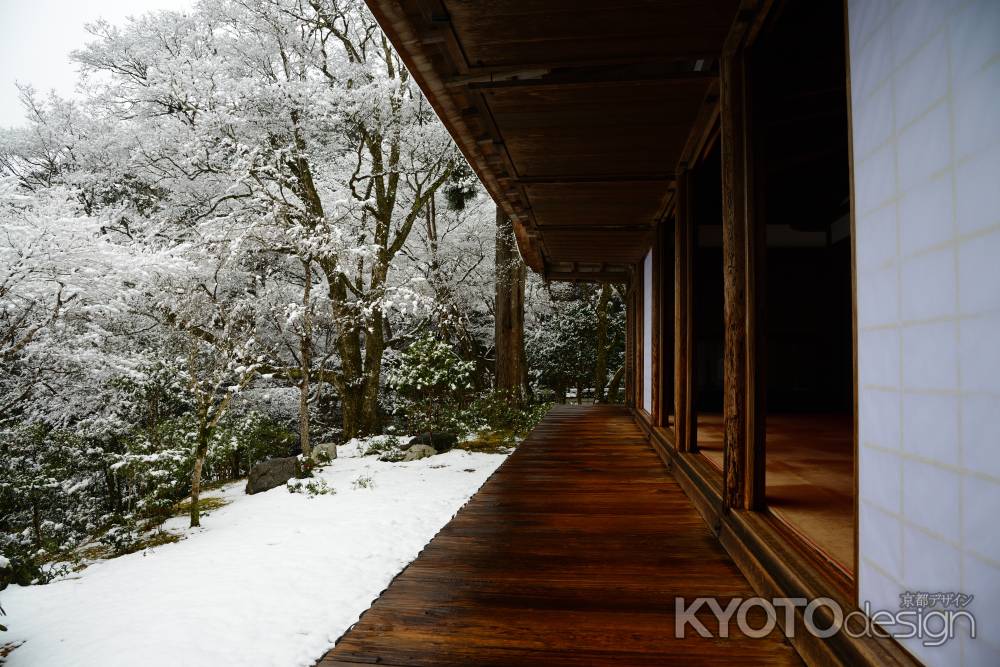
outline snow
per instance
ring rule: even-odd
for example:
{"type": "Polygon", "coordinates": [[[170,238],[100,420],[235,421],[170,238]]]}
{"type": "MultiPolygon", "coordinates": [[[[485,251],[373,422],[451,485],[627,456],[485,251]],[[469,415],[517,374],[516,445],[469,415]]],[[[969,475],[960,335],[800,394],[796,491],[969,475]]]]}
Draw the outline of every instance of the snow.
{"type": "Polygon", "coordinates": [[[172,519],[165,527],[186,537],[180,541],[95,564],[64,579],[43,586],[11,587],[1,594],[9,632],[0,636],[0,642],[25,642],[10,655],[5,667],[52,665],[88,667],[135,666],[310,666],[323,654],[495,470],[505,456],[454,451],[408,463],[383,463],[372,457],[358,457],[356,442],[341,449],[341,457],[316,474],[337,492],[313,497],[279,488],[249,497],[244,494],[242,481],[205,495],[225,497],[231,503],[202,517],[202,529],[187,529],[184,519],[172,519]],[[360,477],[371,477],[372,489],[353,484],[360,477]]]}

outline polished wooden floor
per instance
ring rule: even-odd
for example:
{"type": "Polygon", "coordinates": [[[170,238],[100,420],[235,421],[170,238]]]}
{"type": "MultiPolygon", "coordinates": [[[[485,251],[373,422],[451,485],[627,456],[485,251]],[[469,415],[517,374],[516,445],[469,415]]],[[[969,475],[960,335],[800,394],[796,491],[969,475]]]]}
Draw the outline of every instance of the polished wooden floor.
{"type": "MultiPolygon", "coordinates": [[[[437,535],[318,664],[328,667],[370,663],[400,666],[543,665],[547,666],[801,664],[796,653],[777,631],[762,639],[748,639],[732,624],[730,638],[701,638],[689,626],[685,639],[675,638],[675,597],[719,596],[723,608],[732,597],[752,597],[752,590],[624,409],[613,406],[556,406],[448,525],[437,535]]],[[[719,626],[705,611],[697,615],[712,632],[719,626]]]]}

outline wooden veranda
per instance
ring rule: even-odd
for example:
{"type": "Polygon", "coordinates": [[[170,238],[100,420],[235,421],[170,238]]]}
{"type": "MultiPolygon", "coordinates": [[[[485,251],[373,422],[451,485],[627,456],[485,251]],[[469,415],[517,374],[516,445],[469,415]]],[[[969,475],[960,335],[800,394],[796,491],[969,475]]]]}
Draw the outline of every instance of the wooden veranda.
{"type": "MultiPolygon", "coordinates": [[[[732,597],[753,597],[751,587],[657,455],[629,412],[620,406],[557,406],[391,585],[319,663],[323,667],[378,663],[384,665],[543,665],[800,664],[799,657],[777,629],[764,639],[748,639],[733,623],[729,639],[702,638],[688,626],[684,639],[675,638],[675,598],[717,597],[724,607],[732,597]]],[[[708,613],[698,616],[713,634],[718,625],[708,613]]]]}
{"type": "MultiPolygon", "coordinates": [[[[653,664],[727,661],[771,663],[797,659],[783,641],[673,639],[674,596],[733,595],[834,601],[841,609],[857,611],[860,601],[857,306],[847,6],[840,0],[704,0],[599,2],[595,0],[366,0],[386,36],[505,217],[510,219],[523,262],[548,280],[626,284],[625,408],[558,409],[550,417],[339,644],[326,664],[377,660],[387,664],[653,664]]],[[[799,632],[791,640],[802,659],[816,665],[911,665],[915,659],[891,638],[844,632],[825,637],[799,632]]],[[[787,625],[801,625],[805,615],[796,610],[787,625]]]]}

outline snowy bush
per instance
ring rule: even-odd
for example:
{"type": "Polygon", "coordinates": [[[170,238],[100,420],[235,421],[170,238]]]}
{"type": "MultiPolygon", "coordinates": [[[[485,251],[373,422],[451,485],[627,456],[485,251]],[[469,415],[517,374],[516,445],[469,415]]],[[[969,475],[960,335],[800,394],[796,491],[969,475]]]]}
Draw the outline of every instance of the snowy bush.
{"type": "Polygon", "coordinates": [[[336,494],[335,489],[329,486],[325,480],[317,478],[313,479],[293,479],[288,481],[286,487],[290,493],[296,493],[306,495],[310,497],[321,495],[336,494]]]}
{"type": "Polygon", "coordinates": [[[362,489],[374,489],[375,483],[371,476],[366,475],[362,475],[353,480],[352,486],[355,490],[362,489]]]}
{"type": "Polygon", "coordinates": [[[222,421],[214,433],[214,444],[206,460],[204,475],[210,480],[234,479],[246,476],[255,464],[272,458],[289,456],[297,446],[296,434],[284,426],[256,411],[241,415],[232,415],[222,421]]]}
{"type": "Polygon", "coordinates": [[[50,429],[40,425],[29,425],[0,430],[0,468],[4,471],[0,484],[0,549],[12,563],[18,583],[27,583],[35,579],[45,579],[42,564],[67,553],[106,517],[106,488],[101,479],[105,461],[102,450],[90,447],[86,441],[67,433],[50,429]]]}
{"type": "Polygon", "coordinates": [[[461,413],[465,432],[487,430],[504,433],[514,436],[522,436],[528,433],[538,422],[551,406],[549,403],[524,404],[501,391],[484,393],[473,400],[461,413]]]}
{"type": "Polygon", "coordinates": [[[473,388],[471,381],[475,366],[473,362],[463,361],[448,343],[428,333],[416,341],[401,354],[390,380],[403,399],[406,416],[412,430],[419,432],[449,431],[454,432],[462,427],[458,417],[463,400],[473,388]]]}
{"type": "Polygon", "coordinates": [[[360,450],[361,456],[377,456],[381,462],[398,462],[403,460],[405,452],[402,448],[402,444],[398,437],[391,435],[384,435],[370,438],[366,441],[360,450]]]}
{"type": "MultiPolygon", "coordinates": [[[[17,425],[0,431],[0,493],[0,549],[12,563],[14,581],[24,584],[51,579],[53,571],[42,566],[56,559],[72,558],[75,548],[94,538],[111,553],[126,553],[139,544],[148,530],[174,514],[175,505],[189,494],[197,432],[193,416],[183,413],[146,428],[141,419],[132,429],[119,432],[103,431],[100,436],[88,436],[38,423],[17,425]]],[[[295,444],[295,435],[256,412],[223,419],[215,433],[202,476],[209,482],[220,482],[244,476],[255,463],[274,456],[287,456],[295,444]]]]}

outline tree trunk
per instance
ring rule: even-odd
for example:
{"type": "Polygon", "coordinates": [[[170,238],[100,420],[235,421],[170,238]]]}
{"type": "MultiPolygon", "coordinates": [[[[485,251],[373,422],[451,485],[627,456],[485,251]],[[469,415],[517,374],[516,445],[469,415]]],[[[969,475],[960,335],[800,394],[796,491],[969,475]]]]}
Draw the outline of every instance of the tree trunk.
{"type": "Polygon", "coordinates": [[[160,391],[158,387],[149,394],[147,416],[148,420],[147,424],[150,440],[157,451],[160,447],[160,440],[158,426],[160,421],[159,398],[160,391]]]}
{"type": "Polygon", "coordinates": [[[607,339],[608,321],[608,308],[612,287],[605,282],[601,288],[597,309],[596,352],[596,359],[594,381],[594,404],[605,402],[605,387],[607,378],[608,343],[607,339]]]}
{"type": "MultiPolygon", "coordinates": [[[[338,336],[337,345],[341,360],[341,371],[336,383],[339,390],[342,410],[342,437],[346,440],[378,432],[381,423],[378,407],[379,388],[382,362],[385,346],[384,323],[381,311],[375,308],[371,315],[359,325],[360,314],[350,311],[345,307],[347,291],[342,274],[335,274],[330,283],[331,302],[335,305],[334,315],[336,319],[347,324],[338,336]],[[366,330],[362,343],[362,329],[366,330]]],[[[383,289],[388,269],[388,260],[373,270],[373,291],[383,289]]]]}
{"type": "Polygon", "coordinates": [[[109,506],[112,512],[118,513],[122,511],[122,501],[121,486],[114,472],[110,467],[105,466],[104,471],[105,482],[108,493],[108,498],[109,506]]]}
{"type": "Polygon", "coordinates": [[[621,382],[624,375],[625,368],[624,363],[615,373],[608,386],[607,398],[609,402],[617,402],[621,382]]]}
{"type": "Polygon", "coordinates": [[[524,300],[526,269],[516,247],[511,221],[498,206],[496,213],[495,280],[495,328],[496,388],[500,391],[509,393],[519,401],[523,397],[523,386],[526,382],[526,369],[524,347],[524,300]]]}
{"type": "Polygon", "coordinates": [[[207,422],[207,409],[201,416],[202,423],[199,428],[198,444],[196,449],[194,466],[192,473],[190,516],[190,527],[200,527],[200,489],[204,462],[207,454],[210,432],[207,422]]]}
{"type": "Polygon", "coordinates": [[[32,503],[32,522],[34,533],[36,549],[41,549],[43,541],[42,537],[40,509],[39,510],[37,497],[33,496],[32,503]]]}
{"type": "MultiPolygon", "coordinates": [[[[365,348],[363,376],[363,389],[361,409],[361,425],[364,435],[380,432],[381,418],[378,404],[382,363],[385,350],[385,322],[381,309],[374,308],[366,323],[365,348]]],[[[390,258],[381,251],[372,268],[371,277],[372,291],[381,299],[387,280],[390,258]]]]}
{"type": "Polygon", "coordinates": [[[361,417],[362,391],[360,387],[352,386],[344,388],[341,392],[342,430],[342,439],[347,440],[357,437],[362,434],[361,417]]]}
{"type": "Polygon", "coordinates": [[[530,382],[528,365],[526,357],[522,363],[521,376],[523,396],[526,401],[533,401],[534,397],[530,382]]]}
{"type": "Polygon", "coordinates": [[[303,295],[303,310],[302,330],[300,334],[300,358],[302,375],[299,386],[299,433],[302,454],[307,460],[311,454],[309,408],[310,375],[312,363],[312,320],[310,306],[312,279],[312,262],[307,260],[303,262],[305,273],[305,279],[303,295]]]}
{"type": "Polygon", "coordinates": [[[384,350],[384,341],[380,334],[375,341],[375,336],[369,334],[366,344],[366,356],[370,358],[364,369],[363,388],[361,399],[359,420],[360,434],[365,435],[377,433],[381,428],[381,417],[378,404],[382,361],[384,350]]]}

